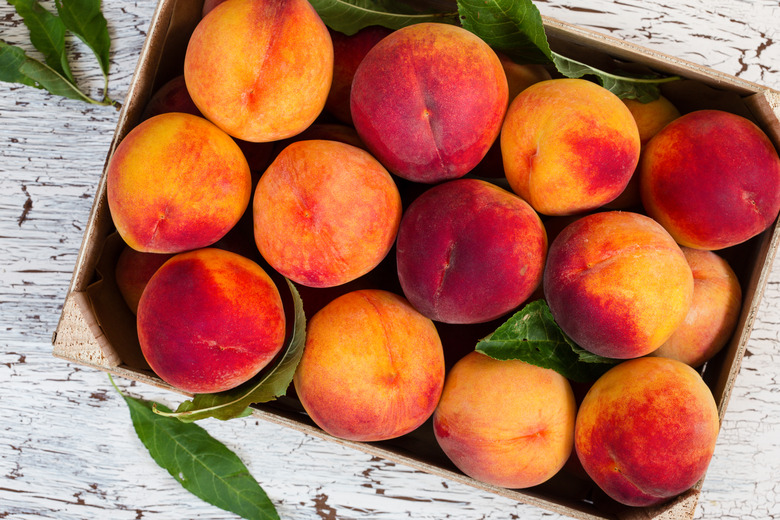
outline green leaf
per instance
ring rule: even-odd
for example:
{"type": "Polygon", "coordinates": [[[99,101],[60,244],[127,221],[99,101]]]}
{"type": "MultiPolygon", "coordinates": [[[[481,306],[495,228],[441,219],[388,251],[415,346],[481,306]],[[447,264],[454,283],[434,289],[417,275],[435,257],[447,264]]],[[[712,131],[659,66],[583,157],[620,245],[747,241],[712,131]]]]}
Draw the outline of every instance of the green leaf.
{"type": "Polygon", "coordinates": [[[104,76],[108,76],[109,66],[110,39],[106,20],[101,11],[101,0],[55,0],[56,8],[66,28],[80,38],[94,53],[98,61],[104,76]]]}
{"type": "Polygon", "coordinates": [[[552,62],[563,76],[571,78],[580,78],[584,76],[591,76],[602,86],[622,99],[636,99],[642,102],[648,102],[658,98],[660,94],[659,84],[680,79],[676,77],[632,77],[608,73],[574,60],[565,57],[551,50],[548,43],[540,13],[531,0],[457,0],[463,27],[480,37],[494,49],[503,53],[519,63],[535,63],[544,64],[552,62]]]}
{"type": "Polygon", "coordinates": [[[502,360],[517,359],[544,368],[553,369],[572,381],[583,382],[594,381],[620,361],[595,355],[576,345],[558,326],[544,300],[537,300],[528,304],[510,318],[488,337],[478,342],[476,350],[496,359],[502,360]]]}
{"type": "Polygon", "coordinates": [[[47,65],[70,82],[76,84],[70,68],[65,47],[65,40],[66,28],[62,20],[45,9],[35,0],[8,0],[22,18],[30,33],[30,40],[37,50],[42,53],[47,65]]]}
{"type": "Polygon", "coordinates": [[[170,417],[176,417],[182,421],[189,422],[211,417],[223,420],[227,420],[246,415],[252,411],[247,408],[251,404],[271,401],[286,393],[302,355],[305,342],[306,321],[301,298],[296,288],[290,281],[286,280],[292,294],[294,307],[294,317],[293,332],[282,357],[276,365],[236,388],[224,392],[209,394],[196,394],[192,400],[181,403],[175,412],[157,412],[170,417]]]}
{"type": "Polygon", "coordinates": [[[558,72],[569,78],[580,78],[586,76],[593,76],[599,84],[622,99],[635,99],[641,102],[646,103],[657,99],[660,95],[659,84],[679,80],[679,76],[634,77],[611,74],[600,70],[583,63],[565,57],[553,52],[553,60],[558,72]]]}
{"type": "Polygon", "coordinates": [[[546,36],[540,12],[531,0],[458,0],[458,7],[463,27],[477,35],[493,48],[522,63],[546,64],[552,62],[552,54],[546,36]]]}
{"type": "Polygon", "coordinates": [[[432,9],[428,12],[420,12],[419,6],[415,8],[403,2],[384,0],[310,0],[310,2],[326,25],[332,29],[347,35],[351,35],[368,26],[378,25],[395,30],[407,26],[424,22],[433,22],[455,24],[459,24],[457,13],[453,12],[440,12],[432,9]]]}
{"type": "Polygon", "coordinates": [[[0,81],[19,83],[37,88],[45,89],[52,94],[91,103],[97,103],[82,92],[76,86],[47,65],[26,55],[23,49],[14,45],[10,45],[0,40],[0,81]]]}
{"type": "Polygon", "coordinates": [[[209,503],[247,519],[278,520],[279,516],[273,504],[243,463],[233,452],[198,425],[183,423],[175,419],[161,416],[152,411],[153,405],[164,410],[162,405],[123,395],[111,378],[111,383],[127,403],[136,433],[156,463],[165,469],[188,491],[209,503]]]}
{"type": "Polygon", "coordinates": [[[107,22],[102,13],[100,0],[54,0],[57,10],[66,28],[72,32],[92,50],[100,66],[104,79],[103,98],[104,104],[117,104],[108,97],[108,86],[110,62],[110,36],[108,31],[107,22]]]}

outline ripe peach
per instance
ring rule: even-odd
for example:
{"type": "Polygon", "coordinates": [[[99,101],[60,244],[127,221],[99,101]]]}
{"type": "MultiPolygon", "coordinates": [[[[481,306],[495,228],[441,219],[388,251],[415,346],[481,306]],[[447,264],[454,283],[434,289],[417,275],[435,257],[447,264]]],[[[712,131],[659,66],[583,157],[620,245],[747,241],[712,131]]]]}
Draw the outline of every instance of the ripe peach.
{"type": "MultiPolygon", "coordinates": [[[[679,111],[667,98],[661,96],[655,100],[645,103],[632,99],[623,99],[623,103],[629,108],[637,124],[641,143],[640,154],[641,160],[641,150],[646,146],[647,142],[666,125],[681,115],[679,111]]],[[[639,174],[635,171],[625,189],[614,201],[604,206],[611,209],[623,209],[641,206],[641,199],[639,189],[639,174]]]]}
{"type": "Polygon", "coordinates": [[[438,443],[449,459],[465,474],[479,481],[506,488],[526,488],[546,482],[563,467],[572,452],[576,407],[573,393],[569,381],[553,370],[541,368],[518,360],[497,360],[473,350],[457,362],[448,374],[439,404],[433,416],[434,433],[438,443]]]}
{"type": "Polygon", "coordinates": [[[293,142],[281,152],[261,177],[256,188],[253,202],[255,242],[261,254],[272,267],[291,280],[311,287],[327,287],[343,284],[365,274],[382,261],[393,246],[400,222],[402,209],[399,191],[387,170],[366,151],[341,142],[321,140],[293,142]]]}
{"type": "Polygon", "coordinates": [[[238,222],[248,205],[251,194],[251,175],[246,159],[233,139],[204,118],[184,113],[165,113],[144,121],[129,132],[117,147],[107,167],[107,199],[112,219],[120,235],[129,246],[141,252],[174,253],[209,246],[219,240],[238,222]]]}
{"type": "Polygon", "coordinates": [[[352,125],[352,118],[350,108],[350,94],[355,73],[360,63],[371,48],[393,30],[380,26],[370,26],[364,28],[352,35],[347,35],[330,29],[330,33],[334,49],[334,68],[332,85],[325,104],[325,109],[343,123],[352,125]]]}
{"type": "Polygon", "coordinates": [[[201,13],[201,16],[204,17],[216,7],[227,0],[204,0],[204,2],[201,13]]]}
{"type": "Polygon", "coordinates": [[[602,490],[620,503],[632,506],[646,506],[662,502],[690,488],[704,475],[713,454],[719,429],[718,409],[710,390],[696,371],[684,363],[666,358],[646,357],[623,362],[611,369],[596,381],[582,402],[577,415],[575,430],[575,449],[584,469],[602,490]]]}
{"type": "Polygon", "coordinates": [[[584,349],[605,357],[626,359],[646,355],[661,346],[682,323],[691,305],[694,286],[692,272],[680,248],[663,228],[650,218],[636,213],[613,211],[592,214],[581,218],[564,228],[551,244],[543,280],[544,293],[553,316],[563,331],[584,349]]]}
{"type": "Polygon", "coordinates": [[[269,363],[283,347],[285,336],[285,316],[280,295],[269,275],[257,264],[237,254],[214,248],[205,248],[176,255],[165,263],[151,278],[139,302],[137,319],[139,339],[144,356],[152,369],[159,377],[178,389],[193,393],[212,393],[230,389],[250,379],[269,363]]]}
{"type": "Polygon", "coordinates": [[[366,149],[365,145],[361,140],[354,128],[347,125],[336,123],[319,123],[315,122],[305,130],[298,135],[272,143],[272,149],[271,159],[275,159],[278,154],[288,146],[294,142],[309,140],[317,140],[336,141],[352,145],[359,148],[366,149]]]}
{"type": "MultiPolygon", "coordinates": [[[[180,75],[167,82],[153,94],[144,111],[142,119],[147,119],[155,115],[171,112],[182,112],[203,117],[201,113],[192,100],[186,87],[184,76],[180,75]]],[[[263,171],[267,166],[272,153],[273,143],[257,143],[244,141],[234,138],[244,155],[252,172],[263,171]]]]}
{"type": "Polygon", "coordinates": [[[181,112],[199,116],[203,115],[194,103],[187,90],[183,74],[179,75],[168,81],[153,93],[148,102],[142,115],[142,121],[159,114],[171,112],[181,112]]]}
{"type": "Polygon", "coordinates": [[[692,270],[694,281],[693,303],[683,323],[662,346],[651,355],[676,359],[696,368],[711,358],[725,346],[735,329],[741,308],[742,293],[739,281],[735,273],[724,259],[713,252],[682,247],[683,252],[692,270]]]}
{"type": "Polygon", "coordinates": [[[184,62],[184,74],[188,90],[195,104],[206,117],[233,137],[250,142],[268,142],[292,136],[307,128],[322,111],[331,84],[333,69],[333,47],[327,28],[307,0],[232,0],[221,4],[200,21],[189,40],[184,62]]]}
{"type": "Polygon", "coordinates": [[[666,97],[660,96],[651,102],[644,103],[634,99],[622,99],[623,103],[628,107],[637,124],[642,147],[665,126],[672,121],[681,116],[681,113],[666,97]]]}
{"type": "Polygon", "coordinates": [[[396,252],[399,280],[405,296],[415,308],[431,319],[447,323],[478,323],[492,320],[515,309],[528,298],[541,282],[547,250],[546,232],[540,218],[527,203],[515,195],[485,181],[474,179],[456,179],[430,188],[409,205],[402,219],[398,234],[396,252]]]}
{"type": "Polygon", "coordinates": [[[351,95],[351,112],[356,130],[371,152],[394,174],[412,181],[430,183],[461,177],[477,165],[497,138],[507,107],[507,80],[500,61],[493,50],[475,35],[457,26],[437,23],[420,23],[397,30],[384,38],[369,51],[355,73],[351,95]]]}
{"type": "Polygon", "coordinates": [[[520,64],[510,58],[501,52],[497,53],[506,75],[508,84],[508,102],[511,103],[518,94],[530,85],[546,80],[552,79],[550,74],[545,66],[537,64],[520,64]]]}
{"type": "Polygon", "coordinates": [[[121,295],[132,312],[136,315],[139,300],[150,278],[173,254],[146,253],[137,251],[126,245],[120,254],[115,267],[115,279],[121,295]]]}
{"type": "Polygon", "coordinates": [[[444,382],[444,357],[441,343],[434,324],[416,311],[400,296],[381,290],[357,290],[336,298],[312,317],[309,323],[303,355],[294,377],[295,390],[304,408],[314,422],[331,435],[341,438],[360,441],[376,441],[394,438],[415,430],[431,416],[439,400],[444,382]]]}
{"type": "Polygon", "coordinates": [[[640,188],[642,200],[648,215],[660,222],[681,245],[699,249],[717,250],[741,243],[764,231],[777,217],[780,210],[780,159],[770,140],[759,127],[744,117],[718,110],[699,110],[682,116],[666,126],[646,146],[640,165],[640,188]]]}
{"type": "MultiPolygon", "coordinates": [[[[550,74],[544,66],[533,64],[518,64],[502,53],[497,53],[507,78],[508,86],[508,104],[512,101],[520,92],[532,84],[551,79],[550,74]]],[[[496,139],[480,162],[470,172],[471,176],[504,179],[505,175],[502,154],[500,146],[500,140],[496,139]]]]}
{"type": "Polygon", "coordinates": [[[502,128],[500,142],[506,176],[513,190],[540,213],[547,215],[566,215],[585,212],[603,205],[613,200],[624,190],[638,162],[640,147],[637,125],[629,110],[618,97],[599,85],[585,80],[564,78],[545,81],[533,84],[520,93],[510,105],[502,128]]]}

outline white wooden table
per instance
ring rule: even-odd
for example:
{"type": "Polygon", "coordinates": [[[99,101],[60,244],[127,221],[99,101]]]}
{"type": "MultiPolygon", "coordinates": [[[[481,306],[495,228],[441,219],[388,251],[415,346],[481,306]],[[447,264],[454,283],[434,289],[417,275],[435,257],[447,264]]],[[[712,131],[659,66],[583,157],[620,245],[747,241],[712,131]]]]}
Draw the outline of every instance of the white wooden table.
{"type": "MultiPolygon", "coordinates": [[[[143,519],[234,518],[192,496],[152,461],[134,433],[126,406],[111,387],[106,374],[52,358],[51,342],[118,113],[113,109],[62,99],[28,87],[0,84],[0,421],[0,519],[143,519]]],[[[459,519],[556,518],[552,514],[412,470],[278,426],[251,419],[226,422],[207,421],[202,424],[241,457],[275,503],[283,519],[459,519]]],[[[537,4],[543,14],[601,31],[780,90],[780,3],[776,0],[689,0],[680,3],[657,0],[593,0],[585,1],[539,0],[537,4]]],[[[780,264],[775,263],[705,483],[697,512],[700,518],[762,519],[780,516],[780,264]]],[[[123,100],[155,5],[153,0],[106,0],[103,7],[113,39],[110,85],[112,98],[123,100]]],[[[27,42],[27,33],[7,3],[0,2],[0,37],[11,43],[27,42]]],[[[149,387],[121,382],[130,394],[170,404],[179,403],[179,396],[149,387]]],[[[84,51],[76,73],[84,84],[96,89],[100,84],[96,66],[84,51]]]]}

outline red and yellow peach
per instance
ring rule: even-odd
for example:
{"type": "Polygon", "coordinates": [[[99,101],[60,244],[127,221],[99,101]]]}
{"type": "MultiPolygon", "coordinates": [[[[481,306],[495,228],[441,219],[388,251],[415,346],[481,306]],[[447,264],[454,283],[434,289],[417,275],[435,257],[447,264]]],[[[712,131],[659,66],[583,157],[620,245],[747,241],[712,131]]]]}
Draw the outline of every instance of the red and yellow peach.
{"type": "Polygon", "coordinates": [[[268,274],[257,264],[237,254],[214,248],[205,248],[176,255],[161,266],[148,282],[139,302],[137,320],[139,341],[145,358],[154,372],[162,379],[179,390],[194,393],[212,393],[227,390],[247,381],[268,364],[282,349],[285,337],[285,316],[280,294],[268,274]]]}
{"type": "Polygon", "coordinates": [[[164,113],[146,120],[131,130],[118,145],[107,166],[107,197],[111,216],[119,234],[129,246],[138,251],[154,253],[175,253],[210,246],[220,239],[238,222],[249,203],[252,187],[251,175],[245,156],[232,138],[204,118],[184,113],[164,113]]]}
{"type": "Polygon", "coordinates": [[[539,213],[554,216],[582,213],[600,207],[616,198],[625,188],[638,162],[640,147],[637,125],[629,110],[616,95],[596,84],[585,80],[564,78],[538,82],[524,89],[510,105],[501,132],[500,142],[505,173],[512,190],[524,199],[539,213]]]}
{"type": "Polygon", "coordinates": [[[724,347],[734,332],[741,308],[742,291],[738,278],[725,259],[711,251],[681,247],[692,270],[694,281],[694,289],[692,305],[685,319],[668,340],[651,355],[676,359],[696,368],[710,359],[724,347]]]}
{"type": "Polygon", "coordinates": [[[508,97],[506,76],[495,52],[483,41],[465,29],[452,25],[436,23],[420,23],[397,30],[384,38],[367,53],[354,75],[350,101],[351,113],[356,130],[369,149],[392,173],[411,181],[431,183],[462,177],[479,163],[498,136],[506,110],[508,97]]]}
{"type": "Polygon", "coordinates": [[[648,217],[636,213],[612,211],[591,214],[574,221],[562,230],[551,244],[543,280],[544,293],[553,316],[563,331],[582,348],[604,357],[626,359],[645,355],[660,347],[683,322],[692,302],[694,285],[692,272],[680,248],[662,226],[648,217]]]}
{"type": "Polygon", "coordinates": [[[448,374],[440,401],[433,417],[434,434],[439,445],[450,460],[467,475],[482,482],[506,488],[526,488],[546,482],[563,467],[572,453],[576,407],[573,393],[569,382],[555,371],[538,367],[518,360],[496,360],[473,350],[458,361],[448,374]]]}
{"type": "Polygon", "coordinates": [[[255,242],[260,253],[274,269],[295,282],[312,287],[328,287],[343,284],[367,273],[383,260],[393,246],[401,218],[402,209],[399,191],[387,170],[365,150],[341,142],[321,140],[293,142],[281,152],[261,177],[255,190],[253,208],[255,242]]]}
{"type": "Polygon", "coordinates": [[[640,191],[643,204],[649,216],[661,223],[680,245],[699,249],[718,250],[742,243],[768,228],[777,217],[780,210],[780,157],[766,134],[755,124],[744,117],[718,110],[700,110],[683,115],[664,127],[646,146],[640,165],[640,191]]]}
{"type": "Polygon", "coordinates": [[[596,381],[585,397],[577,414],[575,430],[576,453],[586,472],[605,493],[620,503],[632,506],[648,506],[663,502],[689,489],[704,475],[713,454],[719,429],[718,410],[711,391],[696,371],[687,365],[676,360],[654,357],[644,357],[623,362],[610,370],[596,381]]]}
{"type": "Polygon", "coordinates": [[[268,142],[293,136],[307,128],[322,111],[331,85],[333,70],[333,47],[328,30],[310,3],[305,0],[232,0],[219,5],[200,21],[189,40],[184,62],[184,72],[187,88],[195,104],[203,115],[233,137],[250,142],[268,142]]]}
{"type": "Polygon", "coordinates": [[[485,181],[474,179],[456,179],[430,188],[411,203],[404,214],[398,233],[396,252],[399,280],[405,296],[420,312],[433,320],[448,323],[478,323],[492,320],[515,309],[527,299],[540,284],[547,251],[547,240],[544,227],[539,217],[527,203],[515,195],[485,181]]]}
{"type": "Polygon", "coordinates": [[[390,292],[375,289],[353,291],[335,299],[314,315],[309,322],[303,355],[294,376],[295,391],[304,408],[314,422],[326,432],[338,438],[361,441],[376,441],[394,438],[413,431],[429,419],[438,403],[444,383],[444,357],[442,345],[433,322],[420,314],[403,298],[390,292]]]}

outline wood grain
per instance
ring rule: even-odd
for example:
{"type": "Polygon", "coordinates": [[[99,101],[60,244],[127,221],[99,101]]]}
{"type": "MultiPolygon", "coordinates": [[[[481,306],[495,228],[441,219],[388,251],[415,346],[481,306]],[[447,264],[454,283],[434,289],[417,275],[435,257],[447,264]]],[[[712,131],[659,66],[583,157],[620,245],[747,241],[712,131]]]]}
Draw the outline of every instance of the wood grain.
{"type": "MultiPolygon", "coordinates": [[[[29,87],[0,84],[0,395],[0,518],[27,519],[137,519],[234,518],[192,496],[152,461],[134,433],[126,406],[109,384],[106,374],[53,358],[50,337],[57,324],[97,184],[118,114],[116,110],[58,98],[29,87]]],[[[238,453],[278,507],[283,519],[538,519],[558,516],[265,422],[249,419],[225,423],[209,420],[202,425],[238,453]]],[[[689,0],[677,3],[647,0],[536,1],[542,14],[604,32],[780,90],[780,4],[775,0],[689,0]]],[[[760,519],[780,517],[780,355],[780,265],[775,263],[726,415],[715,456],[707,474],[696,518],[760,519]]],[[[124,98],[155,6],[151,0],[112,0],[103,3],[112,38],[110,93],[116,100],[124,98]]],[[[75,70],[80,82],[96,93],[102,83],[87,50],[73,40],[69,44],[81,57],[75,70]]],[[[7,2],[0,3],[0,31],[5,42],[22,44],[28,37],[7,2]]],[[[155,388],[118,381],[126,393],[176,406],[180,397],[155,388]]]]}

